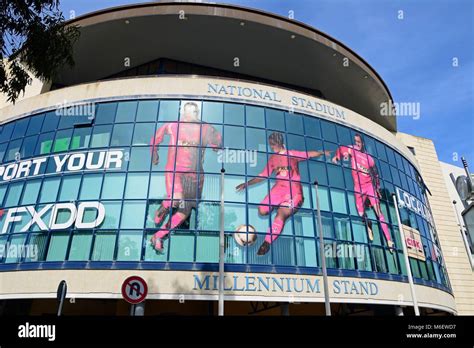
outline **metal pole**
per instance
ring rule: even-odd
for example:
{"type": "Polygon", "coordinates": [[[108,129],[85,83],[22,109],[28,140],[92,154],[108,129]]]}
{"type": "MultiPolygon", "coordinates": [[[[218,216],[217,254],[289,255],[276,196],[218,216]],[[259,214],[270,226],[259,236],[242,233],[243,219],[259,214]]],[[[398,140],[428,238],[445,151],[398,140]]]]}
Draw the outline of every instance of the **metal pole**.
{"type": "Polygon", "coordinates": [[[404,316],[403,308],[399,306],[396,306],[395,309],[395,315],[398,316],[404,316]]]}
{"type": "Polygon", "coordinates": [[[291,315],[289,313],[289,303],[284,302],[282,303],[281,303],[280,307],[281,311],[281,315],[283,316],[287,316],[291,315]]]}
{"type": "Polygon", "coordinates": [[[57,316],[61,316],[62,312],[63,305],[64,299],[65,298],[61,298],[58,310],[57,316]]]}
{"type": "Polygon", "coordinates": [[[469,180],[471,180],[471,176],[467,162],[467,160],[463,157],[461,157],[461,160],[466,173],[466,177],[467,176],[469,180]]]}
{"type": "Polygon", "coordinates": [[[393,202],[395,206],[395,210],[396,212],[399,229],[400,238],[402,245],[406,268],[410,286],[411,293],[415,314],[417,316],[421,315],[420,314],[416,296],[415,289],[408,256],[403,229],[398,207],[398,200],[395,194],[392,194],[393,202]]]}
{"type": "Polygon", "coordinates": [[[317,220],[319,235],[319,251],[321,259],[322,270],[323,274],[324,291],[325,301],[325,306],[326,316],[331,316],[331,312],[329,294],[328,285],[327,270],[325,257],[324,252],[324,238],[323,233],[321,216],[319,199],[318,186],[318,182],[316,181],[314,182],[316,193],[317,220]]]}
{"type": "Polygon", "coordinates": [[[220,223],[219,246],[219,277],[218,300],[218,315],[223,317],[224,313],[224,262],[225,252],[224,248],[225,246],[224,223],[224,180],[225,170],[224,168],[221,169],[220,186],[220,223]]]}
{"type": "Polygon", "coordinates": [[[456,206],[457,204],[456,200],[453,200],[452,202],[454,206],[455,212],[456,218],[457,216],[458,223],[465,247],[466,251],[471,263],[471,266],[474,267],[474,262],[471,251],[469,246],[470,244],[467,238],[467,235],[466,226],[462,224],[460,217],[459,219],[458,211],[456,206]]]}
{"type": "MultiPolygon", "coordinates": [[[[456,188],[456,179],[453,174],[454,173],[450,173],[449,175],[455,188],[456,188]]],[[[467,201],[463,200],[461,200],[461,204],[462,203],[464,208],[467,208],[468,206],[467,201]]],[[[455,211],[457,215],[457,209],[455,206],[455,211]]],[[[453,201],[453,204],[457,204],[455,202],[457,201],[453,201]]]]}
{"type": "Polygon", "coordinates": [[[63,304],[66,296],[67,290],[67,284],[65,280],[62,280],[58,286],[57,297],[59,301],[57,316],[61,316],[62,312],[63,304]]]}
{"type": "Polygon", "coordinates": [[[134,316],[144,316],[145,306],[145,302],[141,302],[141,303],[135,305],[134,314],[134,316]]]}

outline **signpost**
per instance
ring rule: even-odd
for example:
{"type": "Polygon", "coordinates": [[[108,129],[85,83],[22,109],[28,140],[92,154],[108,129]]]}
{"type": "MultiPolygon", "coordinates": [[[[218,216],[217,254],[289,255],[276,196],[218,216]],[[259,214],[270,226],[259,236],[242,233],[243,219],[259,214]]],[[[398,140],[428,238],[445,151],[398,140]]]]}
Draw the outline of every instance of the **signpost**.
{"type": "Polygon", "coordinates": [[[220,186],[220,219],[219,248],[219,277],[218,300],[218,315],[223,317],[224,313],[224,269],[225,247],[224,222],[224,180],[225,170],[224,168],[221,169],[220,186]]]}
{"type": "Polygon", "coordinates": [[[132,305],[131,308],[131,312],[130,312],[132,316],[144,314],[144,306],[142,303],[145,299],[148,292],[148,288],[147,284],[144,279],[138,276],[131,276],[124,280],[121,290],[123,298],[132,305]]]}
{"type": "Polygon", "coordinates": [[[65,280],[63,280],[59,283],[57,291],[57,299],[59,303],[58,311],[57,315],[60,316],[61,314],[64,301],[65,298],[67,293],[67,284],[65,280]]]}

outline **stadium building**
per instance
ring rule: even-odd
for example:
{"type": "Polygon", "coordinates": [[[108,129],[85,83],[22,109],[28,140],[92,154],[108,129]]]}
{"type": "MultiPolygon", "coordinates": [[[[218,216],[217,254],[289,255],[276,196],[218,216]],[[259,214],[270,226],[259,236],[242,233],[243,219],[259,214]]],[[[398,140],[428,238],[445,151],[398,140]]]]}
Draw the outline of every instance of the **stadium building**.
{"type": "Polygon", "coordinates": [[[474,278],[432,141],[397,132],[397,117],[381,114],[381,106],[394,104],[389,89],[374,69],[351,49],[330,36],[300,22],[253,9],[228,5],[197,3],[148,3],[107,9],[81,16],[69,22],[79,27],[81,36],[74,47],[74,67],[65,66],[51,82],[34,81],[15,105],[0,101],[0,314],[55,314],[58,283],[65,279],[68,289],[63,315],[129,315],[130,308],[121,295],[122,282],[131,275],[141,276],[148,284],[144,315],[217,315],[219,246],[221,193],[224,197],[225,265],[225,315],[324,315],[324,291],[318,235],[324,235],[332,315],[409,315],[415,313],[403,250],[406,243],[416,298],[422,315],[471,314],[474,278]],[[398,198],[400,220],[409,232],[402,236],[393,197],[398,198]]]}

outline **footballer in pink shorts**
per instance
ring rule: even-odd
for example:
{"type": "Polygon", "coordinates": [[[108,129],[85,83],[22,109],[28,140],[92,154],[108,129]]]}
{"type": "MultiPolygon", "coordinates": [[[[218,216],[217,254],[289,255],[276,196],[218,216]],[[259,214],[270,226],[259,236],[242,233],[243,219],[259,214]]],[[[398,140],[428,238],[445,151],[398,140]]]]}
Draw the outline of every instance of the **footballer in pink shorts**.
{"type": "Polygon", "coordinates": [[[394,244],[391,238],[390,233],[380,206],[380,185],[378,173],[374,160],[370,155],[365,152],[365,147],[361,134],[355,134],[354,139],[354,145],[344,146],[340,146],[337,150],[332,162],[336,163],[342,159],[351,161],[352,175],[354,184],[355,200],[357,210],[359,215],[363,217],[366,222],[368,229],[369,240],[373,240],[372,224],[367,218],[365,213],[366,203],[373,209],[380,224],[390,250],[392,251],[394,244]]]}
{"type": "Polygon", "coordinates": [[[269,194],[262,200],[258,209],[260,215],[269,215],[273,209],[277,209],[277,214],[271,226],[268,230],[264,240],[257,253],[259,255],[265,255],[269,250],[272,243],[278,238],[284,227],[286,220],[299,209],[304,200],[298,163],[313,157],[319,157],[325,153],[321,151],[305,151],[287,150],[285,146],[283,135],[277,132],[273,132],[269,137],[269,145],[275,154],[271,155],[264,169],[257,177],[239,185],[235,188],[238,192],[242,191],[247,187],[263,181],[265,177],[275,174],[276,182],[271,189],[269,194]]]}
{"type": "Polygon", "coordinates": [[[150,143],[153,165],[157,165],[159,161],[157,146],[162,142],[165,135],[169,136],[168,158],[165,167],[165,186],[167,199],[163,200],[160,207],[155,213],[154,221],[157,226],[161,225],[171,209],[175,210],[165,227],[154,234],[151,239],[151,243],[157,251],[163,251],[163,239],[169,235],[170,231],[180,226],[189,216],[196,203],[196,199],[200,198],[202,192],[204,177],[202,168],[205,148],[210,147],[217,151],[221,146],[221,135],[215,128],[208,124],[201,122],[199,116],[199,106],[193,102],[185,102],[179,122],[172,122],[166,123],[159,128],[150,143]],[[195,201],[186,201],[188,199],[195,201]]]}

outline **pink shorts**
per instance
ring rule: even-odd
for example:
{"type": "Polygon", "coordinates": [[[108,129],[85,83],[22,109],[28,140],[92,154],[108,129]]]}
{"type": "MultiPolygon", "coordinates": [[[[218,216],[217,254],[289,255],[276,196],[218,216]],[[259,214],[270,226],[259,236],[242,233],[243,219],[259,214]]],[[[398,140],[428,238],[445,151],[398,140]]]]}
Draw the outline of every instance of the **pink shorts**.
{"type": "Polygon", "coordinates": [[[304,199],[302,193],[298,192],[291,195],[289,187],[274,186],[261,202],[259,208],[259,210],[269,213],[275,207],[281,206],[285,207],[289,207],[297,209],[303,204],[304,199]]]}
{"type": "Polygon", "coordinates": [[[365,204],[368,199],[370,203],[369,207],[370,206],[374,207],[379,204],[379,200],[375,191],[372,183],[367,183],[369,184],[361,184],[361,191],[359,192],[355,192],[355,199],[357,210],[359,214],[359,215],[363,215],[365,211],[365,204]]]}
{"type": "MultiPolygon", "coordinates": [[[[201,174],[198,181],[197,173],[175,172],[165,172],[165,182],[167,197],[162,203],[164,207],[172,207],[171,197],[173,193],[175,197],[177,193],[182,195],[182,199],[195,200],[200,198],[202,192],[204,175],[201,174]]],[[[177,204],[177,201],[174,202],[177,204]]]]}

